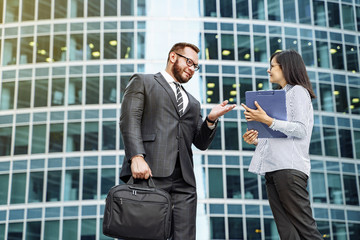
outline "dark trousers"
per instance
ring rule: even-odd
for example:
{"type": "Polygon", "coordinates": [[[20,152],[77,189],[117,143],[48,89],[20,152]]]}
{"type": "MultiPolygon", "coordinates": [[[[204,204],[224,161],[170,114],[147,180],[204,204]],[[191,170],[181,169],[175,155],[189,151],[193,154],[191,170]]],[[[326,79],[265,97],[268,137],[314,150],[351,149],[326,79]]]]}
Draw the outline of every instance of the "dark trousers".
{"type": "Polygon", "coordinates": [[[156,186],[160,188],[165,190],[170,193],[173,205],[173,233],[172,240],[195,240],[196,236],[196,215],[197,199],[196,188],[190,185],[184,181],[181,170],[180,165],[181,164],[177,164],[172,175],[168,177],[162,178],[157,178],[153,177],[153,180],[156,186]]]}
{"type": "Polygon", "coordinates": [[[281,239],[286,240],[298,240],[307,239],[312,240],[319,239],[323,239],[317,228],[317,226],[312,214],[308,193],[306,188],[307,184],[308,176],[300,171],[291,169],[286,169],[267,173],[265,174],[267,194],[277,228],[281,239]]]}

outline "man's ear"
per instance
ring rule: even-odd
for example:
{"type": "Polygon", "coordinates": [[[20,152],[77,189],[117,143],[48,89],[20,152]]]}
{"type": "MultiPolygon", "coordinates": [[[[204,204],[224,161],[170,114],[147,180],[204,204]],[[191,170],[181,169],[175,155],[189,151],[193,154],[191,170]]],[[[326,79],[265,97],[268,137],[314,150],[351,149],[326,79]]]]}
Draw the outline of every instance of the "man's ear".
{"type": "Polygon", "coordinates": [[[174,64],[176,62],[176,58],[177,56],[175,52],[170,52],[169,57],[169,61],[174,64]]]}

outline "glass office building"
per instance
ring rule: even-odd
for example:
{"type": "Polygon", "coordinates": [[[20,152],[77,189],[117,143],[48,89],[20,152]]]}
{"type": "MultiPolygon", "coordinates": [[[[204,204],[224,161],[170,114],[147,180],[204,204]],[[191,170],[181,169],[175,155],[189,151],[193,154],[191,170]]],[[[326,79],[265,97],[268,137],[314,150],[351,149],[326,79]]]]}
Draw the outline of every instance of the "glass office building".
{"type": "Polygon", "coordinates": [[[254,148],[243,141],[241,136],[247,128],[240,103],[244,102],[245,91],[272,89],[267,73],[269,58],[273,52],[283,49],[296,49],[303,57],[317,97],[313,101],[315,120],[310,149],[312,169],[308,187],[315,217],[324,239],[359,239],[360,233],[360,75],[359,71],[360,15],[360,0],[110,0],[0,0],[0,207],[0,239],[65,239],[110,239],[102,235],[102,217],[106,195],[110,187],[119,183],[119,173],[125,152],[118,125],[122,98],[125,86],[134,72],[155,73],[164,69],[168,51],[174,43],[181,41],[192,42],[200,47],[200,70],[185,87],[201,102],[204,117],[214,105],[226,99],[239,106],[220,120],[216,137],[209,150],[203,152],[194,148],[194,167],[198,185],[197,239],[279,239],[267,199],[263,178],[247,172],[254,148]]]}

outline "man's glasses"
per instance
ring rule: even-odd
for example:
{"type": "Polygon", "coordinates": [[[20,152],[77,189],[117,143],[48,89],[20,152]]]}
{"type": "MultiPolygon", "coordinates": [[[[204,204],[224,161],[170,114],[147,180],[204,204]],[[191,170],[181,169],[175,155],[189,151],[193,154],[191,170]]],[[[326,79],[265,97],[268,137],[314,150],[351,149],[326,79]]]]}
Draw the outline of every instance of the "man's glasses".
{"type": "Polygon", "coordinates": [[[186,59],[186,65],[187,63],[188,67],[190,67],[194,66],[194,70],[197,71],[198,71],[200,67],[198,66],[200,65],[194,64],[193,60],[191,60],[191,59],[180,54],[176,53],[178,55],[186,59]]]}

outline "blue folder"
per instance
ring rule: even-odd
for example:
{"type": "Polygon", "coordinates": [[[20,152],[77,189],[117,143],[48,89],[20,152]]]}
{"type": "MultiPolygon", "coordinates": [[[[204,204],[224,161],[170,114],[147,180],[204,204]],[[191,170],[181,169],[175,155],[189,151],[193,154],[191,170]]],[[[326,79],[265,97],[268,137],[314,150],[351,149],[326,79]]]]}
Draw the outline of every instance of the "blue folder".
{"type": "MultiPolygon", "coordinates": [[[[286,97],[285,90],[268,90],[264,91],[249,91],[245,92],[246,106],[252,109],[257,109],[253,101],[257,101],[261,108],[266,112],[268,116],[280,120],[287,120],[286,101],[286,97]]],[[[254,121],[248,121],[247,124],[249,130],[253,129],[258,131],[258,138],[286,138],[287,136],[281,132],[272,130],[265,124],[260,122],[254,121]]]]}

